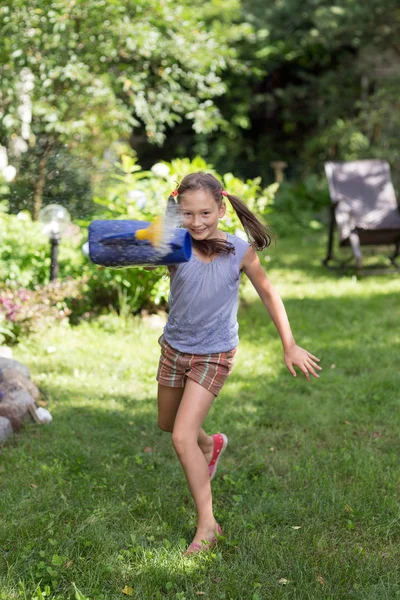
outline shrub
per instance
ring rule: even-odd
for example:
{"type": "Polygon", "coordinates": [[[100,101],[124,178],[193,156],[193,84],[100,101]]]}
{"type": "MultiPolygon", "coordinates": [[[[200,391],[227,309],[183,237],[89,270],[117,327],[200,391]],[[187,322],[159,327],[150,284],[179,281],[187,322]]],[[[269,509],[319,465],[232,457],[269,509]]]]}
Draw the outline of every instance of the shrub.
{"type": "Polygon", "coordinates": [[[5,287],[0,290],[0,333],[2,337],[2,342],[16,342],[22,336],[34,331],[38,331],[50,326],[55,322],[60,322],[67,319],[71,312],[66,299],[78,298],[80,294],[81,280],[67,279],[63,281],[54,281],[46,285],[38,286],[33,290],[17,287],[5,287]]]}
{"type": "Polygon", "coordinates": [[[289,234],[300,233],[310,228],[314,228],[318,225],[315,220],[323,217],[323,215],[330,203],[328,187],[326,180],[313,175],[307,177],[300,181],[292,182],[283,182],[280,186],[275,197],[273,207],[271,207],[271,217],[274,227],[281,237],[289,234]]]}

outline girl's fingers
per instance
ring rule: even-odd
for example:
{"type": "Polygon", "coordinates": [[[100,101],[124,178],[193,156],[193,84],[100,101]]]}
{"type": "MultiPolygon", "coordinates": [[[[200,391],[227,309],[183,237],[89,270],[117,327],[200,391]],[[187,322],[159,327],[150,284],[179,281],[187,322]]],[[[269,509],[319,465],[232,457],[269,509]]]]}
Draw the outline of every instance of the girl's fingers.
{"type": "Polygon", "coordinates": [[[286,360],[285,359],[285,363],[289,371],[293,377],[296,377],[296,373],[293,366],[293,363],[286,360]]]}
{"type": "Polygon", "coordinates": [[[319,376],[315,371],[312,366],[311,363],[306,363],[306,366],[308,370],[315,378],[319,378],[319,376]]]}
{"type": "Polygon", "coordinates": [[[310,359],[308,359],[308,362],[315,368],[319,370],[323,370],[321,369],[323,368],[316,363],[310,359]]]}
{"type": "Polygon", "coordinates": [[[305,366],[301,366],[300,368],[307,380],[308,381],[310,381],[309,373],[307,367],[305,366]]]}
{"type": "Polygon", "coordinates": [[[318,362],[320,362],[320,359],[311,354],[312,353],[307,352],[308,357],[318,362]]]}

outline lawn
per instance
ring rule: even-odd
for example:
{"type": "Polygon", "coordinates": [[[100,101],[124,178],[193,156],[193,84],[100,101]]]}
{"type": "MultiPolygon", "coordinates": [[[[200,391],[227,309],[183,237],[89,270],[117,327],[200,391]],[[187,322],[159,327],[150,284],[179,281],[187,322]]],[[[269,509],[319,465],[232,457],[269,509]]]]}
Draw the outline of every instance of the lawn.
{"type": "Polygon", "coordinates": [[[71,328],[56,328],[44,336],[31,337],[15,349],[14,357],[30,367],[33,380],[46,390],[54,420],[50,426],[27,425],[0,453],[1,492],[0,503],[0,600],[39,598],[91,600],[137,599],[326,600],[392,600],[400,596],[399,428],[400,275],[384,275],[359,278],[325,270],[319,263],[323,253],[321,237],[317,234],[307,240],[283,241],[269,253],[266,269],[284,299],[297,342],[321,358],[321,378],[308,383],[300,374],[293,380],[283,363],[279,339],[254,291],[247,286],[240,311],[241,341],[233,373],[206,420],[206,431],[226,431],[230,443],[213,484],[216,517],[223,527],[225,538],[212,553],[185,560],[181,555],[195,530],[194,508],[168,435],[156,426],[156,371],[160,324],[136,319],[125,321],[112,315],[71,328]]]}

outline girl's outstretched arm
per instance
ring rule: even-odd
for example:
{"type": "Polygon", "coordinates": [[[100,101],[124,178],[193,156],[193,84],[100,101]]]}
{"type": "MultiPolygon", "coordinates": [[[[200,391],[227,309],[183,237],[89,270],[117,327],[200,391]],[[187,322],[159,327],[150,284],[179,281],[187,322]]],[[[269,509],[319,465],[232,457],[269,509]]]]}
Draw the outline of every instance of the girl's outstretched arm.
{"type": "Polygon", "coordinates": [[[241,265],[243,270],[250,280],[267,310],[278,331],[283,345],[285,364],[292,375],[296,378],[295,365],[301,370],[308,381],[310,380],[310,373],[316,378],[320,377],[315,370],[321,370],[321,367],[316,363],[321,360],[297,345],[294,339],[284,305],[278,293],[269,280],[262,267],[259,259],[254,249],[250,247],[247,251],[241,265]]]}

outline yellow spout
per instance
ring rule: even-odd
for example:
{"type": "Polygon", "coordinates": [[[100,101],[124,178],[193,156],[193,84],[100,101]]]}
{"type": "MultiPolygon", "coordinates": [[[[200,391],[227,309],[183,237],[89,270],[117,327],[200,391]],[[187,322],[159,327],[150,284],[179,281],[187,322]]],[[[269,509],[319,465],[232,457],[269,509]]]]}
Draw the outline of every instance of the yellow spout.
{"type": "Polygon", "coordinates": [[[137,230],[135,235],[138,240],[147,240],[154,246],[159,246],[162,239],[163,231],[163,221],[160,215],[154,219],[151,225],[146,228],[137,230]]]}

